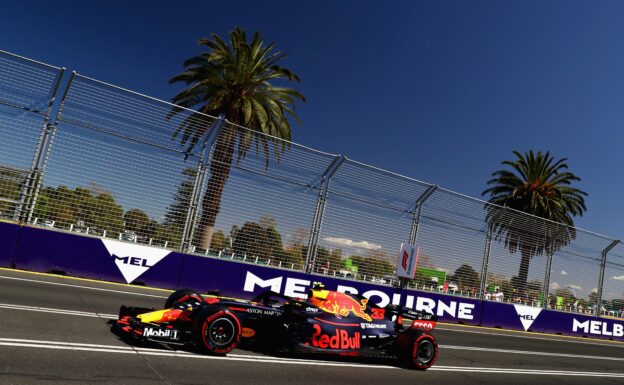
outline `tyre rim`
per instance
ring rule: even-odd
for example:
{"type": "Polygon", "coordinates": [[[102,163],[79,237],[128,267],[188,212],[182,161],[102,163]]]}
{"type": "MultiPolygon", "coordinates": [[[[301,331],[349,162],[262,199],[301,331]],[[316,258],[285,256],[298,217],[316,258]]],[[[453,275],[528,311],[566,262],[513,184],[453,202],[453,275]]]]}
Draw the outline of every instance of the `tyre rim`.
{"type": "Polygon", "coordinates": [[[209,338],[212,343],[220,347],[228,345],[234,338],[235,327],[232,321],[226,318],[219,318],[212,323],[209,328],[207,332],[209,338]]]}
{"type": "Polygon", "coordinates": [[[434,347],[431,341],[427,339],[423,339],[418,345],[417,350],[417,359],[419,363],[424,364],[428,364],[432,360],[434,353],[434,347]]]}

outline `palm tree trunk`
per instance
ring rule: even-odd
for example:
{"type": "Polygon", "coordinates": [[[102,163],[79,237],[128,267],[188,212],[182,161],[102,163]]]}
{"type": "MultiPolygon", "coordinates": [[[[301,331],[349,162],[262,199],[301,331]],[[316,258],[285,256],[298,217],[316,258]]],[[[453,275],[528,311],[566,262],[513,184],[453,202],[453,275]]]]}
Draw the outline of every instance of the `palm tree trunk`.
{"type": "Polygon", "coordinates": [[[202,212],[199,225],[200,227],[199,247],[208,251],[211,243],[214,225],[217,217],[220,211],[221,201],[224,188],[229,176],[235,148],[235,130],[227,130],[222,132],[217,140],[210,165],[210,177],[208,182],[207,189],[202,202],[202,212]]]}
{"type": "Polygon", "coordinates": [[[526,286],[528,277],[529,265],[530,267],[531,254],[529,250],[522,248],[521,251],[521,261],[518,276],[518,285],[517,289],[523,294],[526,290],[526,286]]]}

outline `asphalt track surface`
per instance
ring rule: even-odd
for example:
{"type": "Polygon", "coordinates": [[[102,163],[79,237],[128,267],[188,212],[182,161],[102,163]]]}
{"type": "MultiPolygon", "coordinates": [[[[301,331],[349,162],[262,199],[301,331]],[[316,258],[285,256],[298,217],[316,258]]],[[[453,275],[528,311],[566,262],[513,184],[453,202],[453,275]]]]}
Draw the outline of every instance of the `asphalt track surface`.
{"type": "Polygon", "coordinates": [[[106,321],[117,313],[120,304],[161,307],[169,292],[161,290],[36,274],[0,269],[0,384],[36,384],[43,383],[66,384],[272,384],[427,384],[624,384],[624,343],[442,324],[434,332],[441,348],[436,366],[424,372],[398,368],[390,361],[331,360],[314,357],[271,356],[237,348],[226,357],[206,356],[184,351],[152,348],[138,348],[126,344],[110,333],[106,321]]]}

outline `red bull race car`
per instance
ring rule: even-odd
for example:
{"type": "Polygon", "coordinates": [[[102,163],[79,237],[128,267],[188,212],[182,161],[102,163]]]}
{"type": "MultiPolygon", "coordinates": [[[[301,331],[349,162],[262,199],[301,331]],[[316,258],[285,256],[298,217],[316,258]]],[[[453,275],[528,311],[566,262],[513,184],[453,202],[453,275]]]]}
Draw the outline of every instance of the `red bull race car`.
{"type": "Polygon", "coordinates": [[[433,366],[438,354],[438,348],[435,338],[430,332],[436,326],[437,316],[393,305],[381,307],[371,303],[365,298],[339,292],[326,290],[322,285],[315,284],[308,294],[308,299],[295,299],[270,291],[261,294],[249,301],[225,298],[214,295],[203,296],[191,289],[182,289],[175,292],[167,299],[163,310],[121,306],[118,320],[111,321],[111,330],[124,340],[145,343],[156,343],[171,346],[189,346],[210,354],[225,355],[242,343],[290,352],[332,354],[345,356],[394,357],[404,366],[423,370],[433,366]]]}

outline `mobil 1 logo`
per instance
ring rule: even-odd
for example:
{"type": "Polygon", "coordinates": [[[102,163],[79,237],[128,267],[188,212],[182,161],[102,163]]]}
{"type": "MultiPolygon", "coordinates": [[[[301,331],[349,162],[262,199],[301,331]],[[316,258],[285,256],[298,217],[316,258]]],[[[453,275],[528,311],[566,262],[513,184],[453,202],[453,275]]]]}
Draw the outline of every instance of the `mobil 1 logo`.
{"type": "Polygon", "coordinates": [[[146,327],[143,332],[143,335],[145,338],[162,340],[175,342],[180,341],[180,332],[175,329],[167,329],[146,327]]]}

